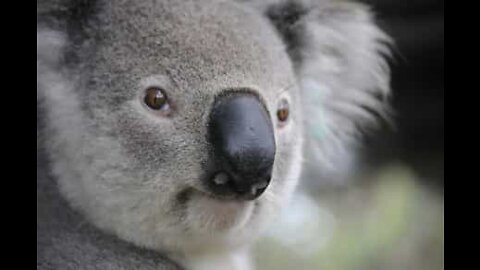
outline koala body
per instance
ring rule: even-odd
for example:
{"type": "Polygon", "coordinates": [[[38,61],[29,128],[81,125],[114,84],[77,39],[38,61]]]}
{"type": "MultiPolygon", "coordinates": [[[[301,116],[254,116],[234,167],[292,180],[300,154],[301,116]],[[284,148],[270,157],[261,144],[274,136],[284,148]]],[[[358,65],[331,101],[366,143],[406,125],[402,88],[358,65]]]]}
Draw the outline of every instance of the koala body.
{"type": "Polygon", "coordinates": [[[310,3],[285,2],[183,1],[44,1],[37,3],[37,98],[44,117],[42,140],[61,196],[96,228],[139,247],[160,252],[188,269],[252,269],[248,254],[248,247],[271,223],[279,209],[287,203],[301,175],[304,140],[324,154],[317,158],[318,166],[327,168],[329,153],[347,149],[356,125],[372,118],[360,106],[380,111],[383,96],[388,91],[388,73],[379,52],[384,48],[378,41],[386,39],[371,22],[367,10],[361,6],[326,2],[310,3]],[[320,106],[325,131],[323,140],[312,139],[307,128],[319,124],[308,122],[305,115],[320,106]],[[311,92],[321,95],[323,104],[309,105],[311,92]],[[354,33],[355,26],[366,35],[354,33]],[[333,152],[331,144],[339,145],[333,152]]]}

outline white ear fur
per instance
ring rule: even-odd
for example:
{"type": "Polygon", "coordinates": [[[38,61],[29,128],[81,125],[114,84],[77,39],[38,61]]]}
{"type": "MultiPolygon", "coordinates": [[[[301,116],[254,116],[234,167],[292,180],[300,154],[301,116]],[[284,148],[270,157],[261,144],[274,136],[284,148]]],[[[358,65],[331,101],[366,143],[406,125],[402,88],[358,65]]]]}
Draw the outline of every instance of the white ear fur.
{"type": "Polygon", "coordinates": [[[305,160],[310,161],[310,177],[330,177],[351,171],[351,166],[355,164],[354,147],[363,128],[367,128],[376,124],[379,116],[385,119],[387,110],[387,100],[390,90],[390,72],[385,57],[389,55],[389,48],[390,38],[386,35],[374,24],[370,10],[364,5],[345,2],[330,2],[313,9],[303,20],[304,25],[303,42],[304,47],[300,52],[301,63],[298,68],[298,75],[302,88],[306,120],[308,156],[305,160]]]}
{"type": "Polygon", "coordinates": [[[46,91],[51,88],[52,80],[61,70],[60,63],[63,57],[63,53],[66,43],[66,38],[62,33],[52,30],[39,28],[41,29],[37,29],[37,101],[41,101],[45,97],[46,91]]]}
{"type": "Polygon", "coordinates": [[[390,55],[389,46],[391,39],[376,26],[370,9],[366,5],[345,1],[323,0],[271,0],[269,1],[245,1],[258,10],[262,10],[272,21],[286,43],[295,68],[302,93],[306,135],[305,167],[304,171],[308,177],[316,179],[342,175],[351,170],[355,159],[355,147],[363,129],[375,126],[379,118],[388,119],[388,100],[390,89],[390,72],[386,58],[390,55]]]}

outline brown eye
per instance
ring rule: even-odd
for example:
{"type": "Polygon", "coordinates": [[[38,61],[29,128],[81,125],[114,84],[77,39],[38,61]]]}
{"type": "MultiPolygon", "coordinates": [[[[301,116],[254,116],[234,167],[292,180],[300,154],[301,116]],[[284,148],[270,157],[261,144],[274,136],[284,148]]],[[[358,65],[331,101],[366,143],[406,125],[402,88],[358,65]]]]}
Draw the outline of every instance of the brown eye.
{"type": "Polygon", "coordinates": [[[277,117],[280,122],[286,122],[289,116],[289,105],[287,101],[288,100],[282,99],[279,104],[277,111],[277,117]]]}
{"type": "Polygon", "coordinates": [[[154,87],[150,88],[148,88],[145,95],[144,102],[148,107],[154,110],[168,111],[170,108],[167,100],[167,96],[165,94],[162,89],[154,87]]]}

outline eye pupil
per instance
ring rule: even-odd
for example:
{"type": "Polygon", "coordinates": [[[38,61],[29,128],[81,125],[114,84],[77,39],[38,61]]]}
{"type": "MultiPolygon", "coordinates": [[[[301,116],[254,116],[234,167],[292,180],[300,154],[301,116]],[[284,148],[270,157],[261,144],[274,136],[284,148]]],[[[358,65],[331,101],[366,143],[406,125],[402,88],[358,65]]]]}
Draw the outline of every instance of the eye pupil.
{"type": "Polygon", "coordinates": [[[147,89],[144,101],[147,106],[154,110],[161,110],[167,105],[168,105],[166,96],[162,90],[158,88],[150,88],[148,89],[147,89]]]}
{"type": "Polygon", "coordinates": [[[279,120],[283,122],[287,120],[288,116],[288,109],[280,109],[279,111],[278,109],[277,115],[279,120]]]}
{"type": "Polygon", "coordinates": [[[289,116],[289,106],[287,101],[286,100],[282,100],[279,105],[277,112],[277,117],[280,122],[286,122],[289,116]]]}

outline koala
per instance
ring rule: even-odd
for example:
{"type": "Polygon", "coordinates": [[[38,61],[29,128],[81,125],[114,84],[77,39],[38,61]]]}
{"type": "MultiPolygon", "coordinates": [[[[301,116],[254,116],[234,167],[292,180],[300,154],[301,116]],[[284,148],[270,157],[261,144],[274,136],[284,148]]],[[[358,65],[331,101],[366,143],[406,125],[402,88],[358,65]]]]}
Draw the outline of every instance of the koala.
{"type": "Polygon", "coordinates": [[[69,1],[37,1],[37,212],[37,269],[223,269],[246,270],[254,269],[249,253],[252,243],[275,222],[275,216],[288,202],[302,175],[307,174],[319,179],[333,172],[348,170],[361,130],[374,125],[386,111],[390,77],[387,61],[390,39],[375,24],[371,11],[362,4],[334,0],[301,1],[166,0],[110,1],[69,1]]]}

